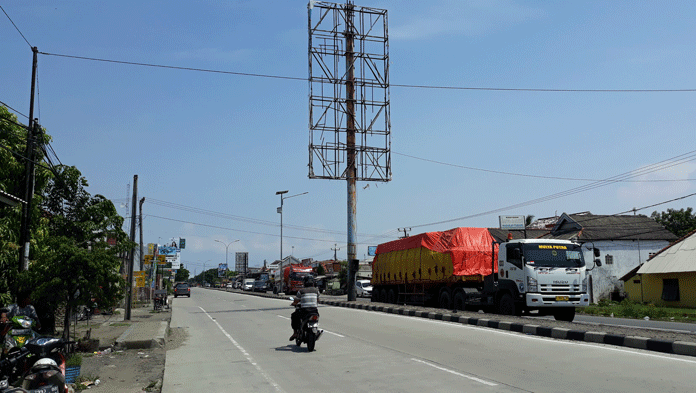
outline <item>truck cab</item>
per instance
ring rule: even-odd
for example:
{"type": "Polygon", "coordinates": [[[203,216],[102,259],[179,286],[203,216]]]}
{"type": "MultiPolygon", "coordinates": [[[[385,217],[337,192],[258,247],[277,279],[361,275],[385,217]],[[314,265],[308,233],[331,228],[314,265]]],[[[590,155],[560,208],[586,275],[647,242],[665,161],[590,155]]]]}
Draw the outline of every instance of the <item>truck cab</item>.
{"type": "Polygon", "coordinates": [[[539,239],[522,239],[500,243],[498,253],[498,270],[496,288],[499,293],[508,293],[512,299],[503,299],[504,295],[498,296],[498,306],[501,312],[508,313],[507,308],[512,307],[513,313],[535,310],[544,315],[551,314],[558,320],[572,321],[575,314],[575,307],[589,306],[586,268],[581,245],[565,240],[539,239]],[[513,304],[504,304],[512,300],[513,304]]]}

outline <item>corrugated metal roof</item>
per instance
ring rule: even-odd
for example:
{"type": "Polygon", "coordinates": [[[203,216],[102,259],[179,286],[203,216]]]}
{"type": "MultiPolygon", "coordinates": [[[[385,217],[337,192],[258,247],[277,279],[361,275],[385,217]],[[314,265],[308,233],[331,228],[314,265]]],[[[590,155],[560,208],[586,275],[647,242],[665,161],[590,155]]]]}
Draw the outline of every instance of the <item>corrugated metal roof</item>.
{"type": "Polygon", "coordinates": [[[576,238],[581,242],[604,240],[658,240],[673,241],[678,238],[653,219],[644,215],[596,215],[585,213],[568,215],[564,213],[558,221],[548,237],[562,239],[576,238]]]}
{"type": "Polygon", "coordinates": [[[675,243],[660,252],[647,262],[641,266],[637,273],[642,274],[669,273],[692,272],[696,272],[696,230],[682,240],[675,243]]]}

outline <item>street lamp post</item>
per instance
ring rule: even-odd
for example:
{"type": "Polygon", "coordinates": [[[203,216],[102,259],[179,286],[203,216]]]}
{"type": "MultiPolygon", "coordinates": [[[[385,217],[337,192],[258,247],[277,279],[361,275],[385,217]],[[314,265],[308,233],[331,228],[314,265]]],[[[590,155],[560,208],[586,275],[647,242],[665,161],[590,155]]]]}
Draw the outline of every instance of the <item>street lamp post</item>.
{"type": "Polygon", "coordinates": [[[280,292],[283,292],[283,255],[283,201],[293,197],[307,194],[308,192],[298,194],[287,197],[283,197],[283,193],[284,194],[288,193],[288,190],[278,191],[277,190],[276,195],[280,195],[281,205],[276,211],[281,215],[280,226],[280,271],[281,279],[280,292]]]}
{"type": "Polygon", "coordinates": [[[226,243],[219,240],[215,240],[215,242],[218,242],[224,244],[226,248],[226,265],[228,265],[228,247],[232,244],[237,242],[241,240],[235,240],[229,243],[226,243]]]}

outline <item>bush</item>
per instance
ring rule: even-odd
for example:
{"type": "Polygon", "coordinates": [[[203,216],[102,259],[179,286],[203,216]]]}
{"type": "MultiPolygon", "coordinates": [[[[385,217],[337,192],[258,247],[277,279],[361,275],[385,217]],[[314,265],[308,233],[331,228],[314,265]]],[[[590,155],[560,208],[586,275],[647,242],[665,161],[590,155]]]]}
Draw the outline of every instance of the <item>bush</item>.
{"type": "Polygon", "coordinates": [[[82,355],[79,353],[74,353],[67,358],[65,366],[68,367],[74,367],[81,366],[82,362],[82,355]]]}

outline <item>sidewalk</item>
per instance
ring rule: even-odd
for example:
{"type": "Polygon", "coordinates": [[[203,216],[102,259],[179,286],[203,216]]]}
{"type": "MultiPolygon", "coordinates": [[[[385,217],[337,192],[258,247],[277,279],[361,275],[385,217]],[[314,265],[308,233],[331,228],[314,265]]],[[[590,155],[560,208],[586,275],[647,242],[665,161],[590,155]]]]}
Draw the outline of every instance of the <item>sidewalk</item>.
{"type": "MultiPolygon", "coordinates": [[[[81,321],[77,323],[77,327],[75,331],[75,324],[71,325],[71,337],[75,337],[79,340],[86,338],[92,339],[94,343],[92,348],[82,347],[86,349],[103,350],[107,348],[118,349],[143,349],[164,346],[167,331],[171,317],[171,309],[166,308],[157,312],[153,311],[152,305],[131,309],[131,320],[125,320],[125,309],[117,309],[113,315],[93,315],[90,321],[81,321]]],[[[171,305],[171,296],[167,303],[171,305]]]]}

